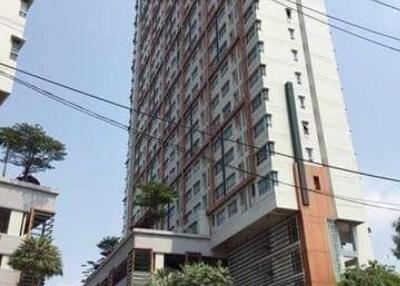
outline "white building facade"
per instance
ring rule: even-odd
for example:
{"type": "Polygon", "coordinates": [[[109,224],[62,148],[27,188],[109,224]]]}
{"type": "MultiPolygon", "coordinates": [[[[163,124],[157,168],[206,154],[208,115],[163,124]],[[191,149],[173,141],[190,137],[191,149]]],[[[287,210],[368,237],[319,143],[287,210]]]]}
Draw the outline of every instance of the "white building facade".
{"type": "Polygon", "coordinates": [[[8,265],[9,257],[27,237],[37,237],[42,236],[51,237],[53,223],[53,219],[55,212],[55,202],[58,195],[55,191],[49,188],[6,178],[0,176],[0,285],[9,286],[29,285],[31,284],[23,284],[29,282],[30,277],[22,275],[22,280],[19,272],[15,271],[8,265]]]}
{"type": "Polygon", "coordinates": [[[147,211],[135,205],[135,193],[140,185],[150,181],[164,182],[179,192],[179,199],[167,208],[167,217],[156,227],[167,231],[200,235],[209,238],[211,251],[226,260],[237,285],[335,285],[341,272],[347,267],[364,264],[372,257],[365,206],[355,201],[364,199],[359,176],[326,166],[337,166],[353,170],[357,168],[336,62],[328,26],[314,20],[311,16],[326,22],[326,17],[310,12],[307,7],[325,13],[324,0],[238,0],[170,1],[137,1],[136,29],[133,72],[131,129],[125,209],[125,232],[127,236],[138,228],[148,227],[147,211]]]}
{"type": "MultiPolygon", "coordinates": [[[[24,29],[26,21],[26,17],[29,9],[33,2],[33,0],[2,0],[0,4],[0,63],[13,67],[16,67],[19,52],[25,42],[24,35],[24,29]]],[[[2,76],[0,78],[0,106],[10,94],[12,90],[13,83],[11,79],[7,79],[2,76]]],[[[16,73],[11,69],[1,66],[0,66],[0,71],[7,72],[5,73],[13,75],[16,73]]]]}

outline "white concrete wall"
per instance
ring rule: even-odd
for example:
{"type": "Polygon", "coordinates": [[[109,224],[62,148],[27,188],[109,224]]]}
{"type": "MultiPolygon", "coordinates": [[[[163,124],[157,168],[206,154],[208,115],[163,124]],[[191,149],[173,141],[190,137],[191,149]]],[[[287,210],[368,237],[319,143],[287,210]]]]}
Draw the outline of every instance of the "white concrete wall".
{"type": "Polygon", "coordinates": [[[10,220],[7,234],[14,236],[20,236],[22,224],[23,222],[23,215],[25,215],[21,212],[15,211],[11,211],[10,220]]]}
{"type": "Polygon", "coordinates": [[[1,234],[0,237],[0,254],[10,255],[11,254],[16,250],[22,241],[20,237],[18,236],[13,236],[1,234]]]}
{"type": "MultiPolygon", "coordinates": [[[[8,256],[12,254],[18,247],[22,241],[23,237],[20,236],[21,228],[25,224],[24,214],[31,213],[29,212],[33,209],[39,210],[51,213],[55,213],[55,201],[58,194],[46,187],[29,184],[18,181],[0,177],[0,207],[11,210],[10,219],[8,229],[6,234],[0,234],[0,254],[8,256]]],[[[19,280],[19,274],[8,267],[7,262],[7,257],[3,257],[3,262],[0,268],[0,285],[11,286],[16,286],[19,280]]]]}
{"type": "MultiPolygon", "coordinates": [[[[0,207],[15,210],[26,212],[30,212],[32,208],[43,211],[51,213],[55,213],[55,205],[56,197],[59,195],[49,188],[35,185],[5,178],[0,176],[0,207]]],[[[13,219],[16,219],[15,215],[13,219]]]]}
{"type": "MultiPolygon", "coordinates": [[[[284,85],[289,81],[293,83],[295,96],[305,96],[305,107],[301,107],[300,100],[296,100],[300,134],[304,158],[309,160],[306,148],[313,148],[313,160],[347,168],[357,171],[357,167],[347,117],[330,34],[329,27],[305,17],[304,28],[301,15],[297,13],[295,6],[283,1],[285,5],[292,7],[292,18],[288,18],[285,7],[272,1],[259,1],[256,17],[262,22],[258,34],[258,40],[264,42],[264,47],[259,64],[266,65],[266,75],[263,82],[264,87],[269,89],[269,98],[266,104],[265,112],[272,115],[272,125],[268,133],[268,140],[275,141],[275,151],[293,156],[293,153],[284,85]],[[302,120],[309,122],[309,135],[305,134],[301,124],[302,120]],[[301,73],[301,84],[297,83],[296,72],[301,73]],[[305,47],[308,43],[310,56],[308,59],[305,47]],[[294,29],[294,38],[290,34],[289,29],[294,29]],[[294,56],[292,50],[298,51],[296,60],[294,56]]],[[[284,182],[275,187],[276,208],[297,210],[297,199],[295,189],[288,185],[295,185],[293,170],[294,159],[275,155],[272,158],[272,170],[278,171],[278,180],[284,182]]],[[[363,198],[360,178],[356,175],[329,169],[333,194],[359,199],[363,198]]],[[[334,201],[337,213],[337,219],[341,219],[359,222],[366,222],[366,207],[337,199],[334,201]]],[[[360,260],[363,264],[371,256],[369,239],[365,224],[358,228],[357,234],[359,245],[360,260]]],[[[326,11],[322,0],[302,0],[302,4],[323,12],[326,11]]],[[[241,229],[241,219],[220,232],[225,235],[241,229]]],[[[244,226],[254,222],[257,216],[246,215],[244,226]]],[[[265,208],[265,214],[271,209],[265,208]]],[[[263,175],[265,170],[258,170],[263,175]]],[[[328,20],[322,17],[323,22],[328,20]]],[[[257,209],[257,204],[252,207],[257,209]]]]}
{"type": "MultiPolygon", "coordinates": [[[[335,56],[328,26],[319,23],[311,19],[306,17],[305,22],[311,56],[311,62],[314,72],[315,82],[315,86],[317,93],[317,102],[321,118],[320,122],[326,150],[324,155],[328,164],[342,167],[354,170],[358,170],[349,126],[346,111],[344,99],[341,89],[341,85],[337,69],[335,56]]],[[[344,172],[330,169],[330,176],[333,193],[338,196],[342,196],[360,199],[364,199],[360,176],[344,172]]],[[[362,222],[367,222],[367,214],[365,206],[336,199],[335,201],[337,216],[338,219],[362,222]]],[[[370,242],[367,229],[367,224],[362,224],[357,230],[359,258],[361,264],[366,263],[368,259],[372,257],[370,242]]],[[[326,11],[323,0],[303,0],[302,4],[322,12],[326,11]]],[[[306,13],[316,17],[316,15],[309,12],[306,13]]],[[[321,18],[327,22],[326,16],[321,18]]]]}
{"type": "Polygon", "coordinates": [[[19,273],[11,270],[4,269],[0,269],[0,285],[5,286],[16,286],[18,285],[20,276],[19,273]]]}
{"type": "MultiPolygon", "coordinates": [[[[4,63],[11,66],[16,66],[16,61],[10,58],[10,53],[12,44],[11,39],[12,35],[22,39],[23,37],[23,33],[26,20],[25,18],[19,15],[21,4],[21,0],[2,0],[0,3],[0,62],[4,63]]],[[[12,81],[3,77],[0,77],[0,91],[3,91],[7,93],[11,93],[12,87],[12,81]]],[[[14,71],[7,69],[3,67],[0,67],[0,70],[6,71],[8,73],[14,75],[14,71]]],[[[2,101],[0,97],[0,105],[2,101]]]]}
{"type": "Polygon", "coordinates": [[[12,270],[11,266],[8,264],[10,259],[10,256],[3,255],[2,260],[0,267],[0,269],[11,270],[12,270]]]}
{"type": "Polygon", "coordinates": [[[165,231],[157,231],[141,229],[135,229],[134,240],[134,248],[152,249],[154,253],[164,253],[185,254],[188,252],[202,253],[203,256],[213,256],[213,252],[211,250],[210,240],[208,238],[199,236],[198,235],[182,234],[165,231]]]}

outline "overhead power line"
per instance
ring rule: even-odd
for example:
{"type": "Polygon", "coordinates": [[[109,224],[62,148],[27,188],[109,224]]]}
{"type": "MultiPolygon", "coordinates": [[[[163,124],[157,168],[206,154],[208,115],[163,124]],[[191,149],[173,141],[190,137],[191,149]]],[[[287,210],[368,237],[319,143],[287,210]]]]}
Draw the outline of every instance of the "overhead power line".
{"type": "Polygon", "coordinates": [[[376,0],[369,0],[371,1],[386,7],[389,8],[393,9],[399,12],[400,12],[400,8],[395,6],[382,1],[376,0]]]}
{"type": "MultiPolygon", "coordinates": [[[[70,101],[64,99],[38,87],[12,76],[8,75],[2,71],[0,71],[0,75],[14,80],[18,83],[59,103],[84,113],[95,118],[103,121],[113,126],[125,130],[129,130],[128,126],[125,125],[107,117],[101,115],[70,101]]],[[[380,201],[370,201],[366,200],[323,193],[315,189],[307,188],[308,191],[321,195],[327,196],[352,203],[370,207],[383,209],[400,212],[400,209],[385,206],[383,205],[400,206],[400,204],[398,204],[380,201]]],[[[267,176],[265,176],[239,168],[240,167],[225,164],[226,167],[234,169],[240,172],[249,174],[261,178],[263,178],[272,182],[296,188],[299,188],[299,186],[282,181],[273,179],[267,176]]],[[[161,139],[161,138],[151,135],[137,129],[135,130],[130,130],[135,134],[143,134],[151,139],[156,140],[161,144],[165,145],[165,144],[173,146],[180,152],[186,152],[185,148],[179,145],[170,143],[161,139]]],[[[214,162],[213,160],[203,155],[200,157],[209,161],[214,162]]]]}
{"type": "Polygon", "coordinates": [[[85,114],[102,121],[108,124],[126,131],[128,130],[128,126],[95,112],[94,112],[89,109],[62,98],[48,91],[29,83],[14,76],[12,76],[0,70],[0,76],[14,80],[17,83],[38,93],[41,94],[50,99],[85,114]]]}
{"type": "MultiPolygon", "coordinates": [[[[366,201],[366,200],[348,197],[341,196],[327,193],[324,193],[319,190],[314,189],[310,188],[304,188],[308,191],[320,195],[326,196],[348,202],[361,205],[368,207],[384,209],[392,211],[400,212],[400,208],[397,208],[382,206],[384,204],[388,204],[390,203],[375,201],[375,204],[369,203],[372,201],[366,201]]],[[[261,175],[257,173],[248,171],[235,166],[227,165],[229,167],[241,172],[249,175],[253,175],[259,178],[265,179],[270,181],[273,183],[284,185],[298,189],[302,187],[297,185],[288,183],[280,180],[276,180],[266,176],[261,175]]],[[[400,206],[398,203],[394,206],[400,206]]],[[[394,205],[393,203],[389,205],[394,205]]]]}
{"type": "MultiPolygon", "coordinates": [[[[367,207],[374,208],[383,209],[393,211],[400,212],[400,208],[389,207],[384,205],[395,206],[400,207],[400,204],[391,203],[387,202],[367,200],[349,197],[337,195],[321,192],[322,191],[310,188],[306,188],[305,190],[322,196],[326,196],[340,200],[367,207]]],[[[300,188],[300,186],[271,178],[268,176],[260,175],[259,173],[253,172],[240,168],[240,167],[227,164],[224,163],[224,166],[242,173],[249,175],[255,176],[259,178],[265,179],[275,184],[279,184],[289,186],[298,189],[300,188]]],[[[157,141],[162,145],[167,145],[172,146],[180,152],[186,153],[186,149],[182,146],[164,141],[158,137],[149,134],[143,131],[133,130],[132,131],[137,134],[142,134],[145,136],[157,141]]],[[[204,155],[200,155],[199,157],[208,161],[214,164],[214,160],[204,155]]]]}
{"type": "MultiPolygon", "coordinates": [[[[241,146],[258,150],[263,148],[260,146],[256,146],[227,137],[220,135],[214,136],[216,135],[198,128],[194,128],[178,123],[173,120],[163,117],[151,114],[132,108],[128,107],[104,98],[81,90],[77,88],[36,75],[30,72],[12,67],[0,62],[0,66],[5,66],[9,68],[14,69],[24,74],[38,79],[42,79],[46,82],[67,89],[84,96],[118,107],[129,110],[135,113],[143,115],[149,118],[162,121],[172,125],[194,131],[204,135],[213,136],[241,146]]],[[[276,151],[270,151],[272,154],[305,162],[323,167],[367,177],[389,181],[397,183],[400,183],[400,178],[385,176],[346,168],[329,164],[309,160],[302,158],[298,158],[295,156],[276,151]]],[[[122,127],[128,129],[128,126],[124,125],[122,127]]]]}
{"type": "MultiPolygon", "coordinates": [[[[400,204],[388,202],[368,200],[361,199],[343,196],[326,193],[320,191],[315,189],[310,188],[306,188],[307,191],[314,193],[318,195],[326,196],[348,202],[368,207],[388,210],[393,211],[400,212],[400,208],[388,207],[384,205],[395,206],[400,207],[400,204]]],[[[227,164],[224,163],[224,166],[245,174],[254,176],[265,179],[275,184],[280,184],[292,187],[298,189],[300,188],[300,186],[271,178],[269,176],[265,176],[258,173],[249,171],[241,168],[240,167],[227,164]]],[[[177,144],[172,143],[165,141],[158,137],[149,134],[143,131],[135,130],[130,130],[135,134],[142,134],[150,139],[158,141],[162,145],[173,146],[177,151],[181,152],[186,153],[186,148],[177,144]]],[[[204,155],[201,155],[198,157],[204,159],[214,164],[214,160],[204,155]]]]}
{"type": "Polygon", "coordinates": [[[0,62],[0,66],[14,70],[30,77],[38,79],[50,84],[69,90],[81,95],[83,95],[96,100],[118,107],[123,109],[130,110],[130,107],[127,106],[108,99],[103,97],[98,96],[81,90],[60,82],[52,80],[46,77],[38,75],[22,69],[14,67],[10,65],[0,62]]]}
{"type": "Polygon", "coordinates": [[[375,30],[361,25],[342,18],[337,17],[333,15],[327,14],[315,9],[296,2],[292,0],[284,0],[286,1],[293,4],[297,6],[299,6],[307,10],[311,11],[315,13],[329,18],[335,20],[344,24],[349,25],[362,30],[381,36],[392,40],[399,41],[400,41],[400,38],[395,36],[390,35],[386,33],[375,30]]]}
{"type": "Polygon", "coordinates": [[[312,16],[292,7],[288,6],[285,4],[276,0],[270,0],[286,8],[292,9],[302,15],[315,21],[319,23],[333,28],[344,33],[355,37],[358,38],[375,45],[380,46],[398,53],[400,53],[400,48],[395,47],[378,41],[359,34],[357,33],[330,23],[313,16],[312,16]]]}

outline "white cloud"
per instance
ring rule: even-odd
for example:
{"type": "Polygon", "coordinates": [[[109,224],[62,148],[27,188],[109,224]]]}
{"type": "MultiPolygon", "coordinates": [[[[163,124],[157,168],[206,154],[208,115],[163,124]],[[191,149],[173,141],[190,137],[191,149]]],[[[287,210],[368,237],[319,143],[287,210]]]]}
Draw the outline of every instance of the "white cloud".
{"type": "MultiPolygon", "coordinates": [[[[392,255],[391,248],[393,248],[392,236],[394,232],[392,225],[393,221],[400,217],[400,212],[397,212],[384,209],[374,208],[368,208],[369,221],[372,231],[371,235],[375,258],[385,264],[395,265],[400,270],[400,262],[392,255]]],[[[387,202],[400,204],[400,186],[397,184],[380,181],[376,181],[365,180],[365,199],[370,200],[387,202]]],[[[394,208],[400,208],[393,206],[388,206],[394,208]]]]}

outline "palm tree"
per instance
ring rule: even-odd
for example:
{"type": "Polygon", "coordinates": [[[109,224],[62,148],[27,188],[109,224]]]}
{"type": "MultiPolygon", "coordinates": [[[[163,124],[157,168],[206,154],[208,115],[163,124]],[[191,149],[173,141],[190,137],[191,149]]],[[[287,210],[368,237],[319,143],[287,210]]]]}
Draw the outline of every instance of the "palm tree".
{"type": "Polygon", "coordinates": [[[51,240],[42,237],[40,238],[30,238],[24,241],[14,253],[10,257],[9,265],[15,270],[20,271],[23,275],[23,277],[31,277],[32,279],[31,286],[42,286],[45,280],[51,277],[63,274],[61,257],[60,252],[57,247],[52,244],[51,240]]]}

